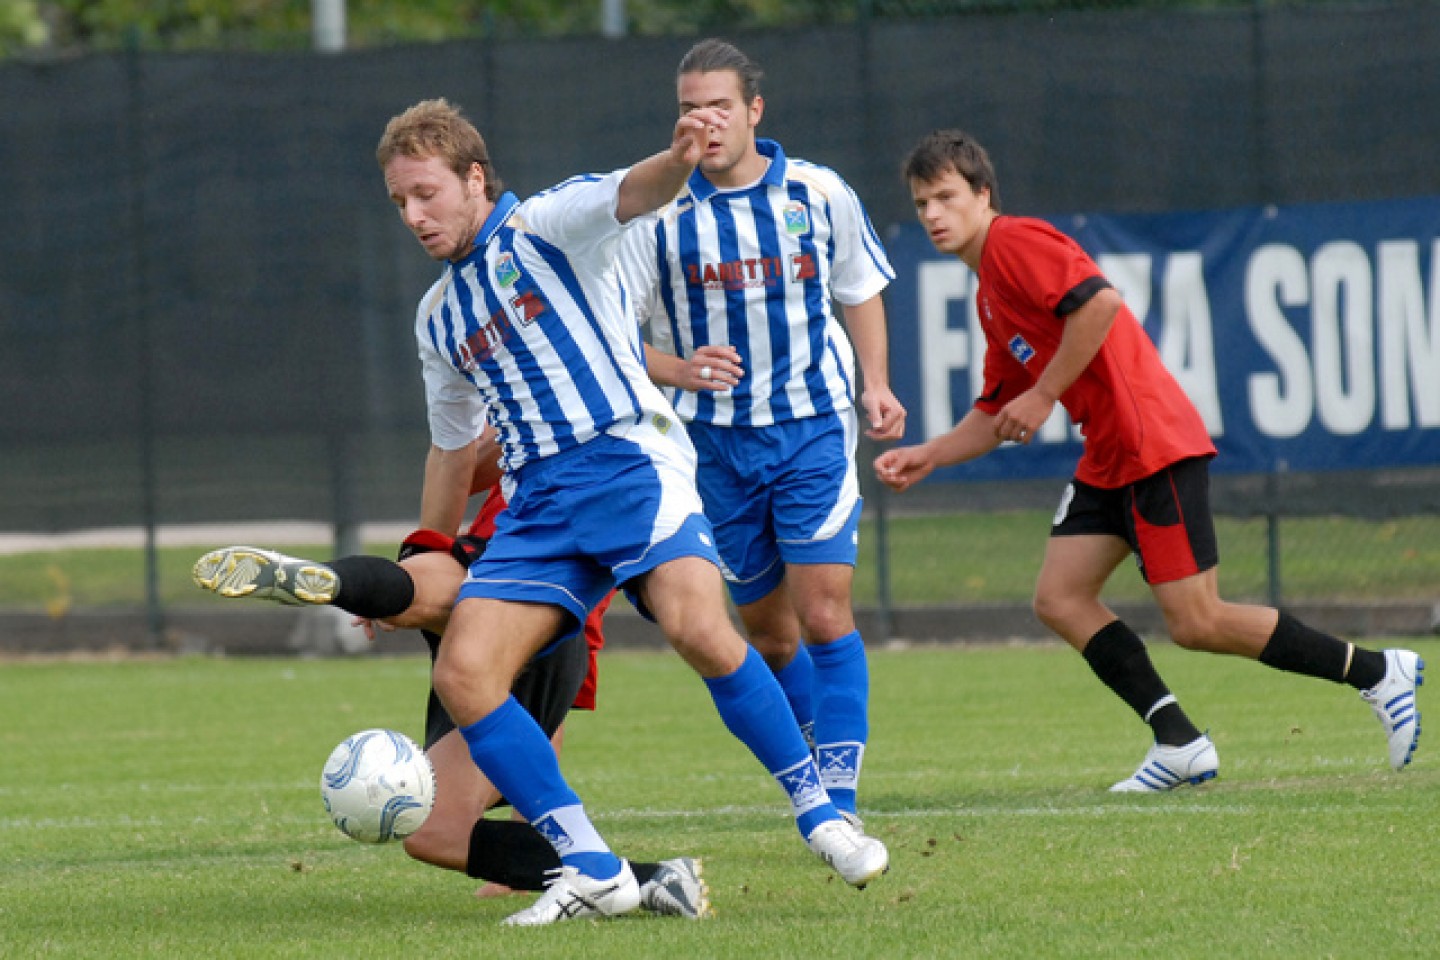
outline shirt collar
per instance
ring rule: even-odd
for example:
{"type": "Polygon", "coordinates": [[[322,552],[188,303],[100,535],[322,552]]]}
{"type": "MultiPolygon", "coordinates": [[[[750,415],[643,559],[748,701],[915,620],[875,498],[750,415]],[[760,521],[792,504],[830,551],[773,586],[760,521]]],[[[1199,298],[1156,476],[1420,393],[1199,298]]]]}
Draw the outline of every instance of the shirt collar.
{"type": "Polygon", "coordinates": [[[480,229],[475,239],[475,249],[459,262],[464,262],[484,250],[494,235],[510,216],[518,205],[519,201],[516,195],[512,192],[506,191],[496,202],[491,212],[480,229]]]}
{"type": "MultiPolygon", "coordinates": [[[[786,157],[779,143],[771,139],[757,138],[756,143],[757,151],[763,156],[769,158],[770,163],[758,183],[767,186],[784,186],[786,170],[786,157]]],[[[712,184],[697,166],[688,180],[688,189],[697,202],[704,202],[722,190],[712,184]]]]}

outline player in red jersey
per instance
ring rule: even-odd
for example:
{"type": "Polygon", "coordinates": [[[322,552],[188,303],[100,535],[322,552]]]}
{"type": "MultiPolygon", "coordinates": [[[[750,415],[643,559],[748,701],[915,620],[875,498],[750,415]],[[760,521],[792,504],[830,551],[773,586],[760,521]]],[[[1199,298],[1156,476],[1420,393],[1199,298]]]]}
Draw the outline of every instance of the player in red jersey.
{"type": "Polygon", "coordinates": [[[1005,441],[1028,445],[1059,403],[1084,434],[1084,452],[1057,512],[1033,598],[1036,615],[1084,656],[1096,675],[1150,725],[1156,741],[1136,773],[1110,788],[1118,792],[1159,792],[1216,777],[1219,761],[1213,744],[1189,719],[1152,664],[1142,639],[1099,599],[1103,586],[1124,558],[1134,552],[1175,643],[1187,649],[1245,656],[1277,669],[1349,684],[1371,705],[1386,730],[1390,766],[1399,771],[1411,760],[1421,728],[1415,697],[1425,664],[1411,650],[1367,650],[1322,633],[1273,608],[1227,602],[1217,594],[1218,555],[1208,492],[1209,461],[1216,451],[1194,406],[1165,367],[1139,322],[1079,244],[1040,220],[1001,215],[995,172],[983,147],[959,130],[929,134],[909,154],[903,169],[921,222],[938,251],[956,255],[979,276],[976,303],[986,342],[983,395],[951,431],[919,445],[889,450],[874,461],[878,479],[901,492],[936,469],[981,457],[1005,441]]]}
{"type": "MultiPolygon", "coordinates": [[[[280,603],[333,605],[353,614],[372,639],[376,628],[421,630],[433,664],[459,588],[470,565],[483,553],[494,530],[495,517],[507,507],[494,464],[497,448],[486,437],[479,441],[471,494],[486,497],[466,533],[456,538],[422,528],[405,539],[398,562],[360,554],[325,563],[295,558],[259,547],[234,546],[208,552],[195,563],[194,578],[198,586],[224,596],[269,599],[280,603]]],[[[404,840],[405,853],[417,860],[487,881],[477,893],[481,898],[541,889],[562,864],[550,843],[523,819],[492,819],[484,814],[504,800],[471,760],[468,748],[431,686],[426,707],[424,748],[437,773],[436,805],[422,827],[404,840]]],[[[596,709],[597,652],[603,647],[602,619],[611,600],[608,596],[588,615],[580,632],[529,664],[512,686],[512,697],[532,715],[558,751],[569,709],[596,709]]],[[[698,858],[679,857],[658,862],[630,862],[641,889],[641,909],[695,920],[713,913],[698,858]]]]}

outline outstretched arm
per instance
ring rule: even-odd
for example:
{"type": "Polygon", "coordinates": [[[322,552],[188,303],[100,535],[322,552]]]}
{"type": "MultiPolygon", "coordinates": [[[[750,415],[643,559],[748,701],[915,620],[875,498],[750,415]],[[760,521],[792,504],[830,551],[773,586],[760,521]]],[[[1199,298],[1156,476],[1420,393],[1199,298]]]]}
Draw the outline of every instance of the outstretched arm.
{"type": "Polygon", "coordinates": [[[699,161],[707,144],[709,127],[723,129],[728,123],[728,116],[725,112],[710,108],[700,108],[686,113],[677,120],[670,147],[632,166],[621,182],[615,216],[623,224],[664,205],[675,197],[699,161]]]}

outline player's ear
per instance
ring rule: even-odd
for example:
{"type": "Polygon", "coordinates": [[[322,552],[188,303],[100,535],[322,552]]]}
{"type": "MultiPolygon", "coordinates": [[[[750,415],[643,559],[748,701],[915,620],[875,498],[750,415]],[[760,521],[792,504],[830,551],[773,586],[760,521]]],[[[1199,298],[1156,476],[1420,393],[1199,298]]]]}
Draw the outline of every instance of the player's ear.
{"type": "Polygon", "coordinates": [[[764,111],[764,101],[763,96],[757,93],[748,106],[748,121],[751,128],[758,126],[764,111]]]}
{"type": "Polygon", "coordinates": [[[485,170],[479,162],[472,162],[466,180],[467,194],[473,197],[484,196],[486,184],[485,170]]]}

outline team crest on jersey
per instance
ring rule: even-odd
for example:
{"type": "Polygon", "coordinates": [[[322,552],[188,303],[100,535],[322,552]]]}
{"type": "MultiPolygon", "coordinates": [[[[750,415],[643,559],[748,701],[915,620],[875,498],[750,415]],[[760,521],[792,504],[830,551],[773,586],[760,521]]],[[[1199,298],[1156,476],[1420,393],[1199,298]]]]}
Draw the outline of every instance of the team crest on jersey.
{"type": "Polygon", "coordinates": [[[495,280],[502,287],[508,287],[514,284],[519,276],[519,268],[512,253],[505,252],[497,260],[495,266],[495,280]]]}
{"type": "Polygon", "coordinates": [[[1035,349],[1021,336],[1017,334],[1011,338],[1007,344],[1009,351],[1016,360],[1023,365],[1028,363],[1035,355],[1035,349]]]}
{"type": "Polygon", "coordinates": [[[801,201],[792,201],[783,207],[783,221],[787,232],[792,235],[798,235],[808,232],[810,225],[806,206],[801,201]]]}

